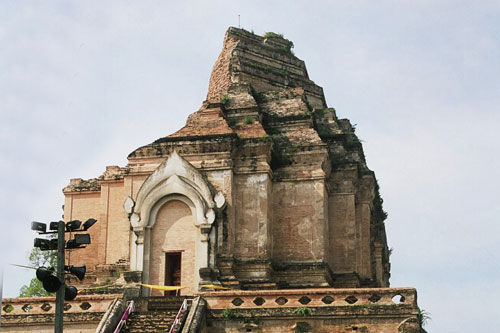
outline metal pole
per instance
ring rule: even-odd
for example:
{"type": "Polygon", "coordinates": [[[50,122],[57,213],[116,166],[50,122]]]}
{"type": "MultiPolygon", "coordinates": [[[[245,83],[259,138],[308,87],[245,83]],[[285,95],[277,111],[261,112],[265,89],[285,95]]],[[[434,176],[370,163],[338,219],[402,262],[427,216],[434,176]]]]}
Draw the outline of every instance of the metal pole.
{"type": "Polygon", "coordinates": [[[56,294],[55,326],[55,333],[63,333],[63,318],[64,304],[65,282],[64,275],[65,255],[64,251],[65,243],[65,224],[63,221],[59,221],[58,228],[58,238],[57,261],[57,278],[63,283],[59,289],[56,294]]]}

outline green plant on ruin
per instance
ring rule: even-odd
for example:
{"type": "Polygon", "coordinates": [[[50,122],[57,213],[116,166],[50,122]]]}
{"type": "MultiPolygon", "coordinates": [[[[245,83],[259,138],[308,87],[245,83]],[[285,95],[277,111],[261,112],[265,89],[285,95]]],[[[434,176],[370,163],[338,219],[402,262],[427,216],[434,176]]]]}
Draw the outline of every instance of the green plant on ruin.
{"type": "Polygon", "coordinates": [[[248,318],[244,318],[243,321],[246,324],[251,324],[258,325],[262,322],[261,321],[259,318],[256,318],[252,316],[253,317],[248,318]]]}
{"type": "Polygon", "coordinates": [[[309,101],[310,100],[306,100],[306,104],[307,108],[310,112],[313,112],[314,108],[313,107],[309,101]]]}
{"type": "Polygon", "coordinates": [[[223,318],[227,320],[228,319],[233,319],[242,318],[243,316],[242,314],[230,308],[225,308],[227,309],[224,309],[222,314],[223,318]]]}
{"type": "Polygon", "coordinates": [[[228,103],[230,99],[228,95],[226,93],[222,98],[221,96],[220,103],[225,106],[228,104],[228,103]]]}
{"type": "Polygon", "coordinates": [[[249,116],[245,116],[243,119],[243,123],[246,125],[253,124],[254,120],[253,117],[249,116]]]}
{"type": "Polygon", "coordinates": [[[317,130],[321,137],[322,136],[327,136],[333,134],[332,128],[331,128],[329,124],[319,123],[317,123],[317,130]]]}
{"type": "Polygon", "coordinates": [[[265,72],[272,72],[274,68],[272,66],[268,65],[263,65],[262,67],[265,72]]]}
{"type": "Polygon", "coordinates": [[[266,101],[266,99],[263,93],[258,91],[251,85],[250,84],[250,89],[251,93],[255,100],[258,104],[262,103],[266,101]]]}
{"type": "Polygon", "coordinates": [[[263,35],[264,38],[284,38],[283,34],[279,33],[269,32],[265,32],[263,35]]]}
{"type": "Polygon", "coordinates": [[[388,217],[388,213],[387,212],[383,210],[383,199],[380,193],[380,188],[377,180],[375,180],[375,191],[374,206],[374,210],[375,219],[380,222],[378,223],[383,223],[387,218],[388,217]]]}
{"type": "Polygon", "coordinates": [[[276,104],[281,104],[282,103],[280,99],[277,99],[276,102],[276,104]]]}
{"type": "Polygon", "coordinates": [[[423,309],[419,309],[418,319],[421,327],[425,326],[430,319],[431,321],[431,317],[430,313],[423,309]]]}
{"type": "Polygon", "coordinates": [[[270,142],[272,141],[272,137],[268,135],[266,135],[266,136],[254,138],[255,141],[260,142],[270,142]]]}
{"type": "Polygon", "coordinates": [[[325,109],[321,108],[316,108],[318,109],[314,109],[314,115],[315,115],[320,118],[323,118],[325,114],[325,109]]]}
{"type": "Polygon", "coordinates": [[[269,32],[265,32],[263,35],[264,38],[279,38],[286,42],[287,45],[285,47],[279,48],[278,49],[278,50],[286,52],[291,52],[291,50],[294,46],[293,42],[285,38],[284,38],[283,34],[279,33],[269,32]]]}
{"type": "Polygon", "coordinates": [[[11,304],[7,304],[9,305],[5,306],[3,310],[7,313],[9,313],[13,311],[14,309],[14,308],[11,304]]]}
{"type": "Polygon", "coordinates": [[[298,307],[293,310],[293,313],[302,316],[307,316],[311,315],[312,312],[310,308],[306,307],[298,307]]]}
{"type": "Polygon", "coordinates": [[[297,333],[307,333],[311,332],[310,326],[306,323],[299,322],[296,326],[294,332],[297,333]]]}
{"type": "Polygon", "coordinates": [[[270,73],[278,75],[287,76],[289,75],[287,68],[279,68],[275,67],[265,64],[255,63],[254,66],[267,73],[270,73]]]}

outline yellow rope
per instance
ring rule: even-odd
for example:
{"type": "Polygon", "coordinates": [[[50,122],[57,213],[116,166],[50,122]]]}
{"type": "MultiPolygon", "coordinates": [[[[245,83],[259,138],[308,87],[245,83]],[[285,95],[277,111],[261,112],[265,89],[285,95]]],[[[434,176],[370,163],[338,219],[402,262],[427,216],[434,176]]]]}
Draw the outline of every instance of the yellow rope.
{"type": "Polygon", "coordinates": [[[107,288],[112,286],[114,285],[103,285],[105,286],[100,286],[88,288],[83,288],[78,291],[85,291],[99,289],[107,288]]]}
{"type": "Polygon", "coordinates": [[[211,284],[209,285],[202,285],[199,287],[210,289],[216,289],[225,290],[229,290],[232,288],[225,287],[218,285],[211,284]]]}
{"type": "Polygon", "coordinates": [[[182,286],[171,286],[155,285],[143,284],[139,284],[139,285],[150,288],[151,289],[167,291],[174,291],[186,288],[182,286]]]}

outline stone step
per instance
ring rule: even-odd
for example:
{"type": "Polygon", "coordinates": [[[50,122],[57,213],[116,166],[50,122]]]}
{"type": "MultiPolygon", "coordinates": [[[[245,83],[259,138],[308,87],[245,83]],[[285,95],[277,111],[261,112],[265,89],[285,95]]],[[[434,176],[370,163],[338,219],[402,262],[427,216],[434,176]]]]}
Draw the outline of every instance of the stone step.
{"type": "Polygon", "coordinates": [[[168,332],[170,328],[173,323],[178,312],[178,308],[177,310],[156,311],[152,311],[144,313],[132,313],[127,321],[126,326],[122,330],[122,332],[127,333],[138,333],[142,332],[146,333],[159,332],[168,332]]]}
{"type": "Polygon", "coordinates": [[[151,297],[148,297],[147,300],[148,305],[147,306],[148,311],[169,310],[179,310],[179,309],[183,302],[186,297],[178,296],[155,296],[151,297]]]}

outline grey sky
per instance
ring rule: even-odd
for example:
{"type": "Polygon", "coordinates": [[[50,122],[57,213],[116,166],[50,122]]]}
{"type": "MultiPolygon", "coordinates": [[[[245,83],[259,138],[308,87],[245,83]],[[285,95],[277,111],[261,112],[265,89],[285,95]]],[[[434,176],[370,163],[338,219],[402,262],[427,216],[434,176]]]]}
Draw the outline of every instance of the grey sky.
{"type": "MultiPolygon", "coordinates": [[[[88,178],[100,176],[107,164],[125,166],[127,153],[182,127],[188,114],[198,109],[206,94],[211,68],[220,52],[225,31],[230,25],[237,26],[240,13],[242,27],[260,34],[269,31],[282,33],[295,43],[295,54],[306,62],[310,78],[323,87],[329,106],[336,108],[338,116],[349,118],[357,127],[370,166],[376,173],[389,217],[387,222],[388,242],[393,249],[391,286],[412,286],[418,289],[420,306],[433,315],[427,329],[432,332],[493,332],[494,319],[499,313],[496,300],[500,298],[500,211],[499,198],[500,158],[498,152],[500,120],[500,3],[496,1],[194,1],[22,1],[0,1],[0,153],[0,188],[2,235],[2,263],[26,264],[35,234],[30,231],[30,220],[50,221],[60,219],[63,201],[62,188],[74,177],[88,178]]],[[[4,266],[4,297],[16,296],[20,286],[34,276],[34,271],[4,266]]]]}

